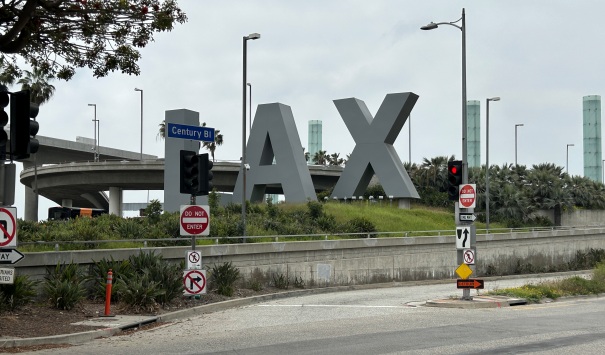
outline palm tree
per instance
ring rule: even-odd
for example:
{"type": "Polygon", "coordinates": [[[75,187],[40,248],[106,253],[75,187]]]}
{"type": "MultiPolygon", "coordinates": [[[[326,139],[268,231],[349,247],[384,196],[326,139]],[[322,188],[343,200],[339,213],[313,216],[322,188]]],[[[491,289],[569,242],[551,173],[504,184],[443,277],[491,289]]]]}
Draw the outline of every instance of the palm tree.
{"type": "Polygon", "coordinates": [[[157,139],[157,138],[164,139],[165,139],[165,135],[166,125],[164,119],[159,125],[159,130],[156,136],[156,141],[157,139]]]}
{"type": "Polygon", "coordinates": [[[326,165],[328,156],[326,151],[320,150],[313,156],[313,162],[317,165],[326,165]]]}
{"type": "Polygon", "coordinates": [[[32,72],[25,70],[25,77],[22,78],[16,83],[21,85],[22,90],[30,89],[30,101],[36,104],[41,105],[49,100],[53,95],[56,88],[48,82],[47,79],[52,79],[52,77],[45,77],[42,71],[35,67],[32,72]]]}
{"type": "MultiPolygon", "coordinates": [[[[202,145],[205,148],[209,151],[210,151],[212,158],[213,161],[215,161],[215,151],[217,147],[223,144],[223,136],[220,132],[220,130],[215,129],[215,136],[214,141],[210,142],[203,142],[202,145]]],[[[206,122],[203,122],[202,127],[206,127],[206,122]]]]}

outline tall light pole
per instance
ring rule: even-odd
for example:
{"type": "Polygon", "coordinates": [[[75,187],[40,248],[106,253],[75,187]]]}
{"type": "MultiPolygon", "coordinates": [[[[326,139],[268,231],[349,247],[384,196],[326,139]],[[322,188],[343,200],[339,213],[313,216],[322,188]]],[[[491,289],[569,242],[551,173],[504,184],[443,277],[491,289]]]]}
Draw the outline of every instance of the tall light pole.
{"type": "Polygon", "coordinates": [[[520,127],[524,126],[524,124],[515,124],[515,166],[519,165],[517,163],[517,128],[520,127]]]}
{"type": "Polygon", "coordinates": [[[567,144],[566,161],[566,173],[568,173],[568,166],[569,148],[570,146],[574,146],[574,144],[567,144]]]}
{"type": "Polygon", "coordinates": [[[408,118],[409,136],[409,159],[410,169],[411,167],[411,113],[408,118]]]}
{"type": "Polygon", "coordinates": [[[248,133],[249,135],[251,131],[252,117],[252,87],[251,83],[247,83],[247,85],[249,88],[249,133],[248,133]]]}
{"type": "Polygon", "coordinates": [[[242,227],[243,229],[242,234],[245,243],[246,231],[246,97],[247,75],[247,40],[255,40],[260,38],[260,34],[256,33],[252,33],[243,37],[243,84],[242,107],[242,148],[241,167],[243,184],[242,185],[242,227]]]}
{"type": "Polygon", "coordinates": [[[141,133],[140,138],[140,159],[142,162],[143,158],[143,90],[138,88],[133,89],[140,92],[140,129],[141,133]]]}
{"type": "MultiPolygon", "coordinates": [[[[467,147],[467,99],[466,76],[466,38],[465,15],[465,10],[463,7],[461,18],[452,22],[444,22],[436,23],[432,22],[420,28],[423,30],[432,30],[438,28],[439,25],[449,25],[458,28],[462,33],[462,184],[468,184],[468,170],[467,147]],[[460,22],[460,26],[455,24],[460,22]]],[[[471,232],[470,245],[472,249],[476,248],[475,232],[471,232]]],[[[464,289],[462,300],[471,300],[470,291],[469,289],[464,289]]],[[[463,261],[463,257],[462,250],[457,250],[457,261],[460,265],[463,261]]],[[[460,212],[467,212],[467,208],[460,208],[460,212]]]]}
{"type": "Polygon", "coordinates": [[[489,105],[490,101],[500,101],[500,97],[495,97],[491,98],[487,98],[486,101],[486,193],[485,191],[486,197],[486,232],[489,233],[489,196],[490,198],[489,191],[489,154],[489,105]]]}
{"type": "Polygon", "coordinates": [[[462,162],[463,166],[462,183],[464,184],[468,183],[468,173],[467,150],[467,99],[466,76],[466,39],[465,16],[465,10],[463,7],[461,18],[452,22],[442,22],[436,23],[432,22],[420,28],[423,30],[432,30],[438,28],[439,25],[449,25],[460,29],[462,33],[462,162]],[[460,26],[455,24],[461,22],[460,26]]]}
{"type": "Polygon", "coordinates": [[[96,104],[88,104],[88,106],[90,106],[94,107],[94,117],[92,121],[93,121],[94,129],[94,152],[93,157],[94,157],[93,161],[96,162],[98,161],[98,149],[97,130],[97,125],[98,121],[96,115],[96,104]]]}
{"type": "Polygon", "coordinates": [[[602,183],[605,183],[605,160],[602,160],[602,183]]]}

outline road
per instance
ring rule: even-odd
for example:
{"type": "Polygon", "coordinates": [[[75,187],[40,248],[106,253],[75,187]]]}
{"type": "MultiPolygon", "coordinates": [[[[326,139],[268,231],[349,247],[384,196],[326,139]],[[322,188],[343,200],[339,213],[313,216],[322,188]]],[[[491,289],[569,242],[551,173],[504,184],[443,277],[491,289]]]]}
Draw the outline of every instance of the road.
{"type": "MultiPolygon", "coordinates": [[[[596,297],[576,298],[544,304],[484,309],[459,309],[423,307],[423,301],[462,294],[453,284],[399,287],[320,294],[277,300],[186,319],[148,331],[102,339],[69,348],[39,351],[35,354],[257,354],[518,354],[597,354],[605,352],[605,299],[596,297]]],[[[489,289],[517,286],[534,280],[516,279],[486,282],[489,289]]]]}

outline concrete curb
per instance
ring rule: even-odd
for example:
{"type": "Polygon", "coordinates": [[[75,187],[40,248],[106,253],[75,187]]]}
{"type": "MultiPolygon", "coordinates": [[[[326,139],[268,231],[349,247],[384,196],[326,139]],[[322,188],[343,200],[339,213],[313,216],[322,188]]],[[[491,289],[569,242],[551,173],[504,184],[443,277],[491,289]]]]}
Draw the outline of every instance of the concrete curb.
{"type": "MultiPolygon", "coordinates": [[[[125,330],[131,329],[155,322],[168,322],[180,319],[185,319],[202,314],[206,314],[277,299],[315,294],[371,289],[412,286],[433,285],[437,284],[454,283],[454,278],[444,280],[425,280],[356,285],[296,290],[230,300],[203,305],[155,316],[145,317],[138,321],[114,327],[76,333],[44,337],[26,338],[0,339],[0,349],[5,348],[37,345],[60,344],[69,344],[74,345],[84,343],[99,338],[113,336],[125,330]]],[[[487,308],[509,306],[518,299],[507,298],[508,300],[495,301],[497,296],[489,296],[493,301],[484,300],[480,302],[464,301],[453,299],[427,301],[426,306],[456,308],[487,308]],[[435,302],[439,305],[430,305],[429,302],[435,302]],[[461,302],[463,307],[456,307],[461,302]]],[[[517,278],[564,277],[592,273],[591,269],[586,271],[565,272],[545,274],[513,275],[489,277],[482,277],[485,281],[503,280],[517,278]]],[[[474,296],[474,298],[487,298],[487,296],[474,296]]]]}

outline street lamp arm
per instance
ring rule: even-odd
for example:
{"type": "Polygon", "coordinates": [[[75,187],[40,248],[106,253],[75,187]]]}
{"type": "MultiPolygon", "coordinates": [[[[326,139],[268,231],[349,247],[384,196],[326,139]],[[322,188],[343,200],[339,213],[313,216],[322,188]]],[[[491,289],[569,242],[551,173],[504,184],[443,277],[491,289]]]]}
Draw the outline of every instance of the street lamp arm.
{"type": "Polygon", "coordinates": [[[438,28],[439,25],[449,25],[458,28],[459,30],[463,30],[462,26],[460,26],[455,24],[461,21],[462,21],[462,16],[461,18],[455,21],[451,22],[442,22],[436,23],[432,22],[426,25],[421,27],[422,30],[430,30],[438,28]]]}

